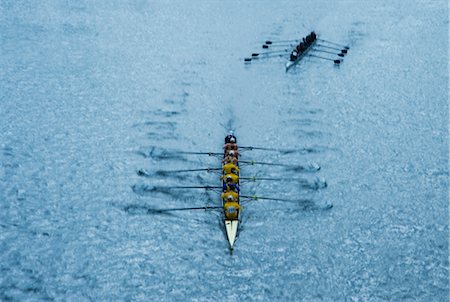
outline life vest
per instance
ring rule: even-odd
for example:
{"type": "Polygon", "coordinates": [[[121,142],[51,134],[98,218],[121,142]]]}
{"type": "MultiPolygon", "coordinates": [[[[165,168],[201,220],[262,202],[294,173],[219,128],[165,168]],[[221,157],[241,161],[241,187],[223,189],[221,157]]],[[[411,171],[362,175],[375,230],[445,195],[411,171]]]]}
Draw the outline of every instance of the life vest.
{"type": "Polygon", "coordinates": [[[238,211],[240,210],[240,205],[236,202],[226,202],[224,205],[224,210],[226,218],[231,220],[236,219],[238,215],[238,211]]]}
{"type": "Polygon", "coordinates": [[[224,174],[230,174],[230,173],[234,174],[239,175],[239,169],[235,164],[229,163],[227,164],[226,164],[222,167],[223,173],[224,174]]]}

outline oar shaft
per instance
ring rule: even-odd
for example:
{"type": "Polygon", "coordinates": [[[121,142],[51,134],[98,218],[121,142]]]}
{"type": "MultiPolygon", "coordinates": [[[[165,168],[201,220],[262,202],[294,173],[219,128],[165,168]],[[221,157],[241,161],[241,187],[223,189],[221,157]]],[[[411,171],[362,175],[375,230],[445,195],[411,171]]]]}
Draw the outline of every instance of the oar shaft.
{"type": "Polygon", "coordinates": [[[343,56],[343,54],[341,53],[338,54],[333,52],[319,49],[312,49],[313,51],[325,53],[336,55],[341,56],[343,56]]]}
{"type": "Polygon", "coordinates": [[[301,40],[299,39],[296,39],[292,40],[287,40],[271,41],[269,40],[265,41],[265,44],[269,44],[267,45],[274,44],[282,43],[293,42],[297,42],[301,40]]]}
{"type": "Polygon", "coordinates": [[[264,44],[263,43],[262,48],[266,49],[270,48],[283,47],[294,47],[295,45],[296,44],[288,43],[282,43],[278,44],[270,45],[264,44]]]}
{"type": "Polygon", "coordinates": [[[341,60],[336,60],[329,58],[324,57],[311,54],[308,55],[308,56],[322,59],[332,61],[336,64],[340,64],[341,62],[341,60]]]}
{"type": "Polygon", "coordinates": [[[243,146],[238,147],[242,150],[258,150],[267,151],[278,152],[285,155],[287,154],[296,153],[312,153],[316,152],[316,150],[312,148],[307,148],[287,149],[283,149],[267,148],[261,147],[243,146]]]}
{"type": "Polygon", "coordinates": [[[283,53],[289,51],[288,49],[283,49],[285,50],[268,51],[269,52],[259,53],[252,53],[252,57],[262,56],[270,54],[279,53],[283,53]]]}
{"type": "Polygon", "coordinates": [[[331,44],[342,47],[348,50],[349,48],[350,50],[350,47],[345,45],[333,42],[328,40],[317,38],[318,41],[320,41],[331,44]]]}
{"type": "Polygon", "coordinates": [[[257,56],[250,58],[245,58],[244,61],[247,62],[251,62],[253,60],[261,59],[265,59],[279,56],[283,56],[285,54],[283,53],[271,53],[273,54],[269,54],[262,56],[257,56]]]}
{"type": "Polygon", "coordinates": [[[191,172],[208,171],[206,172],[213,171],[219,171],[222,169],[220,168],[202,168],[200,169],[195,169],[177,170],[172,170],[166,171],[162,170],[156,171],[156,174],[162,174],[179,173],[191,172]]]}
{"type": "Polygon", "coordinates": [[[161,187],[155,186],[154,189],[157,190],[161,190],[178,189],[222,189],[222,187],[216,186],[179,186],[161,187]]]}
{"type": "Polygon", "coordinates": [[[208,155],[210,156],[223,155],[223,153],[209,152],[193,152],[181,151],[177,153],[181,154],[185,154],[198,155],[208,155]]]}
{"type": "Polygon", "coordinates": [[[342,52],[340,53],[347,53],[347,50],[345,49],[341,49],[334,47],[327,46],[322,44],[317,44],[316,46],[325,48],[329,49],[338,50],[342,52]]]}
{"type": "Polygon", "coordinates": [[[306,199],[301,199],[295,200],[279,198],[267,197],[255,196],[254,194],[253,196],[241,195],[240,198],[243,198],[253,200],[266,200],[279,201],[292,202],[296,203],[303,202],[309,202],[312,200],[306,199]]]}
{"type": "Polygon", "coordinates": [[[307,181],[308,180],[296,178],[280,178],[262,177],[240,177],[240,180],[257,181],[293,181],[297,182],[306,183],[307,181]]]}
{"type": "Polygon", "coordinates": [[[148,214],[154,214],[167,212],[174,211],[178,211],[197,210],[201,210],[216,209],[220,209],[224,207],[218,206],[204,206],[202,207],[194,207],[178,208],[160,209],[156,209],[148,208],[147,211],[148,214]]]}

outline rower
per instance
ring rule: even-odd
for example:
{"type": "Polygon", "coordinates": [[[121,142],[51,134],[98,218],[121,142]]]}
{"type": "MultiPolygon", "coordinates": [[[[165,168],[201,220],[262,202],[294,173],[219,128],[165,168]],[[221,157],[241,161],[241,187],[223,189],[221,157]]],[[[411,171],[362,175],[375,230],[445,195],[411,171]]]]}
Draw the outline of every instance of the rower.
{"type": "Polygon", "coordinates": [[[238,150],[238,147],[236,143],[233,143],[229,142],[231,143],[226,143],[223,147],[224,150],[238,150]]]}
{"type": "Polygon", "coordinates": [[[231,199],[230,197],[225,203],[224,206],[224,210],[226,218],[230,220],[235,220],[238,216],[238,211],[240,210],[240,206],[230,195],[231,199]]]}
{"type": "Polygon", "coordinates": [[[226,202],[231,199],[234,201],[238,201],[239,195],[237,192],[231,191],[226,191],[221,194],[221,197],[224,202],[226,202]]]}
{"type": "Polygon", "coordinates": [[[237,175],[233,174],[229,174],[223,177],[223,192],[232,191],[239,193],[240,189],[238,184],[239,178],[237,175]]]}
{"type": "Polygon", "coordinates": [[[291,52],[290,57],[290,61],[291,61],[293,62],[297,60],[298,56],[298,54],[296,50],[295,50],[291,52]]]}
{"type": "Polygon", "coordinates": [[[231,156],[238,158],[240,154],[238,150],[225,150],[225,152],[224,157],[231,156]]]}
{"type": "Polygon", "coordinates": [[[222,164],[226,164],[231,163],[236,164],[234,165],[238,166],[238,159],[236,157],[228,155],[229,156],[227,156],[222,160],[222,164]]]}
{"type": "Polygon", "coordinates": [[[237,184],[239,183],[239,176],[235,174],[229,173],[231,174],[227,174],[223,176],[222,177],[223,182],[231,182],[237,184]]]}
{"type": "Polygon", "coordinates": [[[302,42],[298,45],[298,50],[300,53],[306,50],[305,44],[302,42]]]}
{"type": "Polygon", "coordinates": [[[238,185],[236,183],[230,182],[224,182],[223,185],[223,192],[233,191],[239,193],[240,189],[238,185]]]}
{"type": "Polygon", "coordinates": [[[224,175],[232,173],[232,174],[239,175],[239,169],[236,165],[232,163],[227,163],[229,164],[225,164],[222,168],[223,172],[224,175]]]}

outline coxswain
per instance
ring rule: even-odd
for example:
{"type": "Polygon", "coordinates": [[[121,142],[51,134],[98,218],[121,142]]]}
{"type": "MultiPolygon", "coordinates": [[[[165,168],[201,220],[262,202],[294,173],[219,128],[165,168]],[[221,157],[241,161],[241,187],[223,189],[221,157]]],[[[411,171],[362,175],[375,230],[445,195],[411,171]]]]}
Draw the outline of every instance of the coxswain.
{"type": "Polygon", "coordinates": [[[229,135],[228,134],[225,138],[225,144],[230,143],[237,143],[236,137],[234,135],[232,130],[231,132],[230,130],[229,135]]]}
{"type": "Polygon", "coordinates": [[[231,174],[227,174],[223,176],[222,175],[222,180],[225,182],[231,182],[236,184],[239,183],[239,176],[235,174],[233,174],[229,173],[231,174]]]}
{"type": "Polygon", "coordinates": [[[225,202],[228,200],[232,199],[234,201],[238,201],[239,195],[237,192],[231,191],[225,191],[227,192],[223,192],[221,195],[222,200],[225,202]]]}
{"type": "Polygon", "coordinates": [[[226,164],[231,163],[235,164],[237,167],[238,163],[238,159],[236,157],[228,155],[229,156],[227,156],[222,160],[222,164],[226,164]]]}
{"type": "Polygon", "coordinates": [[[238,216],[238,212],[240,209],[240,205],[230,196],[232,198],[227,199],[227,200],[224,204],[224,212],[227,219],[233,220],[237,218],[238,216]]]}
{"type": "Polygon", "coordinates": [[[312,40],[315,41],[317,37],[315,32],[313,30],[311,33],[312,40]]]}
{"type": "Polygon", "coordinates": [[[225,164],[222,168],[223,172],[224,175],[231,174],[239,175],[239,169],[236,165],[232,163],[227,163],[229,164],[225,164]]]}
{"type": "Polygon", "coordinates": [[[298,56],[298,54],[296,50],[295,50],[291,52],[290,57],[290,61],[291,61],[293,62],[297,60],[298,56]]]}

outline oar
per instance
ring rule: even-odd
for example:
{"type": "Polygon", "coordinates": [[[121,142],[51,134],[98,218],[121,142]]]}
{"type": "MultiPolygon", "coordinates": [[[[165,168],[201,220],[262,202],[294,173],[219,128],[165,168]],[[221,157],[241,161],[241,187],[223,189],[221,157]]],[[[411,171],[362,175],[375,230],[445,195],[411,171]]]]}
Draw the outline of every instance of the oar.
{"type": "Polygon", "coordinates": [[[241,177],[238,179],[242,180],[253,181],[294,181],[303,183],[307,183],[307,180],[303,179],[295,178],[284,178],[266,177],[259,177],[253,176],[255,177],[241,177]]]}
{"type": "Polygon", "coordinates": [[[251,56],[254,57],[266,55],[276,53],[282,53],[290,51],[287,49],[283,49],[285,50],[267,51],[269,52],[259,53],[252,53],[251,56]]]}
{"type": "Polygon", "coordinates": [[[220,168],[202,168],[198,169],[194,169],[178,170],[169,170],[167,171],[163,170],[159,170],[155,172],[155,174],[164,175],[170,174],[173,173],[177,173],[194,172],[205,171],[209,172],[214,171],[218,171],[223,170],[220,168]]]}
{"type": "Polygon", "coordinates": [[[179,211],[196,210],[200,210],[219,209],[223,209],[223,207],[221,206],[205,206],[201,207],[193,207],[173,208],[160,209],[148,208],[147,210],[147,214],[157,214],[174,211],[179,211]]]}
{"type": "Polygon", "coordinates": [[[267,151],[278,152],[284,155],[286,154],[297,153],[314,153],[317,151],[313,148],[308,148],[288,149],[282,149],[268,148],[262,147],[244,146],[240,146],[239,149],[246,150],[258,150],[267,151]]]}
{"type": "Polygon", "coordinates": [[[252,60],[253,58],[253,60],[258,59],[263,59],[275,57],[282,56],[285,54],[283,53],[277,53],[279,54],[272,53],[274,54],[270,54],[262,56],[256,56],[252,58],[245,58],[244,61],[247,62],[251,62],[252,60]]]}
{"type": "Polygon", "coordinates": [[[271,45],[263,44],[262,47],[264,49],[268,49],[270,47],[284,47],[288,46],[293,47],[296,45],[289,43],[284,44],[283,42],[283,44],[279,44],[271,45]]]}
{"type": "Polygon", "coordinates": [[[253,161],[241,161],[243,160],[239,161],[239,164],[254,165],[261,165],[276,166],[288,168],[289,170],[302,171],[316,171],[320,170],[320,166],[316,165],[303,166],[301,165],[293,165],[276,163],[272,163],[253,161]]]}
{"type": "Polygon", "coordinates": [[[165,187],[161,186],[154,186],[151,190],[157,191],[160,190],[180,189],[204,189],[208,190],[208,189],[212,190],[217,189],[222,189],[222,187],[220,186],[169,186],[165,187]]]}
{"type": "Polygon", "coordinates": [[[339,44],[328,40],[317,38],[318,41],[320,41],[331,44],[341,47],[342,47],[348,50],[350,49],[350,47],[345,45],[339,44]]]}
{"type": "Polygon", "coordinates": [[[258,196],[254,195],[250,196],[246,195],[240,195],[240,198],[252,200],[266,200],[281,201],[297,203],[302,202],[312,202],[312,200],[308,199],[301,199],[295,200],[279,198],[267,197],[258,196]]]}
{"type": "Polygon", "coordinates": [[[311,54],[308,55],[308,56],[322,59],[332,61],[336,64],[339,64],[343,61],[339,60],[336,60],[329,58],[319,56],[311,54]]]}
{"type": "Polygon", "coordinates": [[[340,53],[336,54],[336,53],[324,50],[317,49],[313,48],[312,50],[317,52],[321,52],[335,55],[342,57],[346,56],[344,55],[346,54],[340,53]]]}
{"type": "Polygon", "coordinates": [[[223,153],[211,152],[193,152],[181,151],[176,153],[183,154],[200,155],[216,156],[221,155],[222,157],[223,153]]]}
{"type": "Polygon", "coordinates": [[[316,46],[330,49],[342,51],[340,52],[346,54],[348,51],[345,49],[341,49],[337,48],[324,45],[320,44],[316,44],[316,46]]]}
{"type": "Polygon", "coordinates": [[[269,41],[265,41],[265,44],[271,45],[272,44],[282,43],[293,42],[297,42],[301,40],[299,39],[296,39],[292,40],[287,40],[273,41],[267,40],[269,41]]]}
{"type": "Polygon", "coordinates": [[[297,203],[303,203],[306,210],[310,209],[311,210],[328,210],[332,208],[333,208],[333,204],[328,204],[323,207],[320,207],[314,206],[314,201],[310,199],[300,199],[296,200],[277,198],[267,197],[263,197],[252,195],[254,196],[242,196],[241,194],[240,198],[247,199],[254,201],[259,200],[266,200],[279,201],[297,203]]]}

